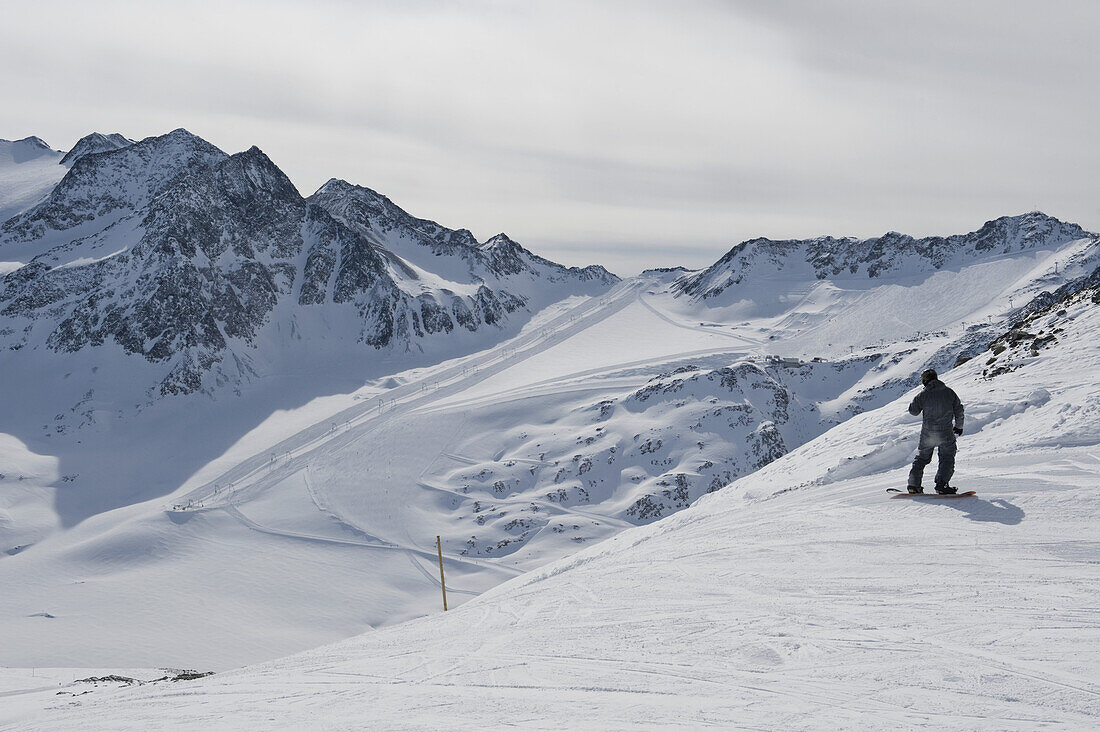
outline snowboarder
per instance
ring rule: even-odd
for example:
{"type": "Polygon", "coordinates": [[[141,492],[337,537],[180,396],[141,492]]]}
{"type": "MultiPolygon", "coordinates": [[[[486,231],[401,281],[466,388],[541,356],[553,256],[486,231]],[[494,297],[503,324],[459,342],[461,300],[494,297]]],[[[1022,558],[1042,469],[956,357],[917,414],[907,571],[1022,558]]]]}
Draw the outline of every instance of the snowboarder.
{"type": "Polygon", "coordinates": [[[924,414],[918,449],[908,479],[908,493],[923,493],[922,482],[924,468],[931,462],[933,450],[938,448],[938,467],[935,478],[935,489],[937,494],[955,494],[957,489],[948,485],[954,471],[957,444],[956,438],[963,433],[964,408],[957,394],[940,381],[935,369],[927,369],[920,375],[924,389],[914,398],[909,407],[910,415],[924,414]]]}

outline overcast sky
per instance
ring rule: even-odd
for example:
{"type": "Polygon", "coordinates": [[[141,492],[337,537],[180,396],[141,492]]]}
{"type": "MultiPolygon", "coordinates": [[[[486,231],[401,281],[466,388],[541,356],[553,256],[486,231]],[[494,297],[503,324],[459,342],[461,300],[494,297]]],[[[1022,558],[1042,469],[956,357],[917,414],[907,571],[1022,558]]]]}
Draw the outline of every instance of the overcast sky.
{"type": "Polygon", "coordinates": [[[1,139],[37,135],[62,150],[91,130],[140,138],[184,127],[231,153],[258,144],[307,195],[332,176],[377,189],[413,214],[468,229],[482,240],[502,230],[536,252],[569,264],[601,263],[623,275],[651,266],[707,266],[735,242],[754,236],[876,235],[892,229],[918,235],[969,232],[991,217],[1037,209],[1100,231],[1100,3],[1092,0],[891,2],[885,0],[674,2],[475,2],[314,0],[310,2],[65,2],[0,0],[1,139]]]}

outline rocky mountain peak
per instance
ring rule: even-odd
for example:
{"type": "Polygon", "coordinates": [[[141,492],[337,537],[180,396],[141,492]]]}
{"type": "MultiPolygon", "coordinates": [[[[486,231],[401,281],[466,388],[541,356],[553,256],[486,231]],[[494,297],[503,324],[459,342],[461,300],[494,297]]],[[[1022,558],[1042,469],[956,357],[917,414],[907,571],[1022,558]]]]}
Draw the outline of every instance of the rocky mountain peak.
{"type": "Polygon", "coordinates": [[[350,183],[340,179],[333,178],[328,181],[310,197],[310,201],[322,206],[331,212],[341,212],[338,218],[345,215],[353,219],[369,218],[381,223],[387,221],[416,227],[423,224],[440,228],[438,224],[413,217],[395,204],[386,196],[367,187],[350,183]]]}
{"type": "Polygon", "coordinates": [[[712,298],[753,276],[781,270],[797,270],[808,266],[817,279],[836,277],[878,277],[891,272],[912,271],[931,272],[953,262],[959,264],[985,257],[1059,245],[1092,236],[1078,225],[1064,222],[1038,211],[1002,217],[987,222],[976,231],[948,236],[915,237],[892,231],[881,236],[866,239],[825,236],[801,240],[748,239],[735,246],[707,270],[686,276],[675,283],[672,289],[679,294],[702,298],[712,298]]]}
{"type": "Polygon", "coordinates": [[[342,179],[334,178],[330,178],[316,191],[314,195],[325,193],[328,194],[345,193],[359,187],[342,179]]]}
{"type": "Polygon", "coordinates": [[[286,199],[301,199],[300,193],[283,171],[257,146],[253,146],[246,151],[232,155],[221,167],[227,172],[232,171],[247,178],[253,186],[267,191],[279,198],[286,199]]]}
{"type": "Polygon", "coordinates": [[[130,145],[134,142],[118,133],[107,135],[95,132],[81,138],[65,155],[59,162],[61,165],[70,166],[78,159],[86,155],[116,150],[130,145]]]}
{"type": "Polygon", "coordinates": [[[503,232],[492,237],[479,247],[483,250],[499,249],[504,250],[514,250],[522,247],[503,232]]]}
{"type": "Polygon", "coordinates": [[[1023,214],[1012,216],[1004,216],[987,222],[970,236],[975,240],[975,248],[979,250],[999,250],[1010,251],[1047,245],[1049,243],[1076,240],[1090,235],[1076,223],[1065,222],[1039,211],[1032,211],[1023,214]]]}
{"type": "Polygon", "coordinates": [[[73,231],[77,236],[86,228],[107,217],[115,219],[140,208],[183,176],[210,169],[229,157],[223,151],[184,130],[180,129],[163,136],[152,137],[116,150],[78,157],[45,201],[5,223],[0,233],[0,247],[5,241],[28,241],[43,237],[49,232],[73,231]]]}

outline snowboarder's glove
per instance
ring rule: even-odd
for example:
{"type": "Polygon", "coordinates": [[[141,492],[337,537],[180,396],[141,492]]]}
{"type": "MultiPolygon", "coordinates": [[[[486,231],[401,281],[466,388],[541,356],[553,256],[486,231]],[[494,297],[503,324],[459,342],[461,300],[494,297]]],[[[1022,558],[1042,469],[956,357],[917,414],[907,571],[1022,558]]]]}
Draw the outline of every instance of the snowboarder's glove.
{"type": "Polygon", "coordinates": [[[960,436],[964,433],[962,428],[954,428],[953,431],[955,435],[960,436]]]}

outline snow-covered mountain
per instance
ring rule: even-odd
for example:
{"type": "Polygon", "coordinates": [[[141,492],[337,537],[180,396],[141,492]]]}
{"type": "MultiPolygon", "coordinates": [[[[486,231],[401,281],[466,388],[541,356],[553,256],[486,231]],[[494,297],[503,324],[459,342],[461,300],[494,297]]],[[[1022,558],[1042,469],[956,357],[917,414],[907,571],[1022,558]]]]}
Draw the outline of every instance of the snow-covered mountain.
{"type": "Polygon", "coordinates": [[[940,343],[942,349],[931,361],[938,368],[946,368],[982,350],[998,332],[1002,302],[1014,311],[1035,296],[1091,271],[1100,260],[1100,236],[1037,212],[992,220],[970,234],[920,239],[894,234],[868,240],[826,238],[779,241],[756,239],[739,244],[708,269],[683,276],[672,286],[667,308],[717,327],[748,322],[759,324],[775,352],[793,356],[834,358],[868,347],[882,347],[901,338],[940,343]]]}
{"type": "Polygon", "coordinates": [[[416,286],[423,290],[431,289],[431,281],[421,281],[427,271],[454,283],[475,284],[483,281],[487,274],[502,280],[522,274],[551,282],[578,280],[608,285],[618,280],[597,264],[582,268],[567,268],[533,254],[502,233],[480,244],[467,229],[450,230],[432,221],[413,217],[395,205],[386,197],[365,187],[352,185],[342,180],[331,179],[308,199],[388,253],[395,278],[409,288],[416,286]]]}
{"type": "Polygon", "coordinates": [[[118,133],[106,135],[96,132],[82,138],[64,155],[59,164],[70,167],[79,158],[85,155],[113,151],[130,145],[135,142],[118,133]]]}
{"type": "MultiPolygon", "coordinates": [[[[63,156],[61,152],[51,148],[40,138],[32,136],[16,141],[0,140],[0,223],[36,204],[49,193],[65,173],[65,169],[57,164],[63,156]]],[[[0,251],[0,274],[11,269],[18,262],[4,262],[6,257],[0,251]]]]}
{"type": "MultiPolygon", "coordinates": [[[[76,156],[69,171],[45,201],[2,225],[0,254],[27,262],[0,281],[0,309],[9,321],[2,346],[8,350],[47,349],[60,353],[112,346],[158,365],[156,389],[162,395],[214,390],[227,384],[238,387],[258,373],[254,363],[270,364],[276,355],[263,353],[264,340],[274,340],[280,353],[292,338],[308,346],[312,340],[333,337],[370,349],[425,350],[454,330],[470,332],[505,324],[516,310],[528,314],[557,298],[600,292],[617,279],[600,268],[568,269],[535,257],[502,235],[480,246],[467,232],[453,232],[409,216],[386,200],[386,215],[359,216],[354,223],[365,232],[397,231],[391,242],[431,248],[436,236],[451,256],[469,264],[461,273],[431,271],[435,261],[409,261],[333,218],[323,206],[359,214],[351,197],[366,191],[331,182],[307,202],[284,175],[258,148],[230,156],[182,129],[110,151],[76,156]]],[[[119,141],[87,137],[85,148],[119,141]]]]}
{"type": "MultiPolygon", "coordinates": [[[[846,421],[669,518],[628,531],[499,586],[460,607],[286,658],[195,680],[182,694],[178,684],[74,681],[76,673],[52,672],[48,682],[10,673],[7,720],[21,729],[82,728],[326,726],[481,729],[500,725],[611,729],[645,727],[1012,729],[1092,729],[1100,719],[1099,554],[1095,529],[1100,513],[1095,477],[1100,468],[1100,348],[1100,269],[1095,268],[1013,310],[989,348],[943,376],[967,404],[955,483],[978,492],[976,499],[889,498],[884,489],[903,485],[919,426],[906,410],[911,392],[846,421]]],[[[163,672],[132,673],[150,680],[163,672]]]]}
{"type": "MultiPolygon", "coordinates": [[[[919,275],[971,263],[978,259],[1016,254],[1028,251],[1056,249],[1069,242],[1091,236],[1076,224],[1063,222],[1040,212],[1031,212],[1023,215],[1002,217],[985,223],[980,229],[967,234],[918,238],[894,232],[870,239],[822,237],[804,240],[751,239],[736,245],[711,267],[683,278],[674,285],[674,291],[696,298],[718,300],[730,287],[756,279],[779,276],[802,277],[809,275],[818,280],[849,279],[885,280],[892,277],[919,275]]],[[[731,292],[726,300],[745,293],[731,292]]]]}

